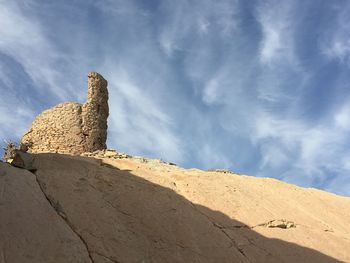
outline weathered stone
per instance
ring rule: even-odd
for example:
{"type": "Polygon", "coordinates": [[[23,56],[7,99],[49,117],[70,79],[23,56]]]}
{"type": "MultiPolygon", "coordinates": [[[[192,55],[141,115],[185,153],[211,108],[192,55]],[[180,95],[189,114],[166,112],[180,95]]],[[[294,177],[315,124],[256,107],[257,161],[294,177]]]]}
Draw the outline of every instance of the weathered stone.
{"type": "Polygon", "coordinates": [[[110,158],[113,157],[117,157],[118,155],[119,154],[115,151],[111,150],[106,150],[104,154],[104,157],[110,158]]]}
{"type": "Polygon", "coordinates": [[[27,146],[29,152],[35,153],[44,152],[52,152],[76,154],[80,154],[84,152],[92,152],[98,150],[106,149],[107,129],[107,119],[109,114],[107,82],[101,75],[95,72],[91,72],[88,76],[88,95],[87,102],[83,104],[70,102],[62,103],[50,109],[46,110],[37,116],[28,132],[22,138],[21,143],[27,146]]]}
{"type": "MultiPolygon", "coordinates": [[[[103,157],[97,163],[95,157],[67,156],[56,154],[35,155],[36,181],[56,213],[62,220],[82,242],[94,263],[129,262],[161,263],[166,262],[236,263],[263,262],[273,263],[316,262],[331,263],[350,262],[350,213],[350,199],[314,189],[304,189],[271,179],[235,175],[215,177],[212,172],[206,172],[194,169],[188,170],[166,165],[158,160],[146,159],[148,162],[141,163],[139,158],[120,159],[103,157]]],[[[60,248],[67,257],[67,261],[51,260],[14,261],[10,256],[23,255],[27,248],[33,255],[43,245],[31,236],[38,232],[46,243],[55,237],[57,222],[53,221],[53,233],[47,229],[47,218],[39,214],[33,219],[33,204],[37,203],[37,197],[27,197],[28,188],[39,189],[34,185],[22,186],[34,176],[25,171],[22,180],[11,175],[2,177],[0,164],[0,259],[3,245],[6,262],[80,262],[70,260],[73,251],[62,250],[67,248],[72,249],[71,244],[75,244],[77,258],[82,256],[81,242],[70,240],[55,244],[57,237],[51,241],[51,245],[44,244],[45,252],[47,248],[60,248]],[[5,181],[15,180],[16,188],[11,188],[5,181]],[[9,203],[13,195],[21,199],[17,202],[9,203]],[[13,213],[25,209],[31,214],[22,213],[18,215],[13,213]],[[20,243],[22,236],[28,239],[27,243],[20,243]],[[5,210],[1,205],[2,200],[5,205],[5,210]]],[[[53,259],[57,252],[50,250],[53,259]]],[[[103,150],[95,154],[103,154],[103,150]]],[[[68,235],[63,232],[64,238],[68,235]]]]}
{"type": "Polygon", "coordinates": [[[16,168],[4,163],[0,163],[0,263],[7,263],[92,263],[86,246],[74,230],[63,220],[61,215],[52,207],[42,191],[36,180],[35,175],[25,170],[16,168]]]}
{"type": "Polygon", "coordinates": [[[11,165],[31,171],[37,170],[33,167],[33,163],[34,159],[33,155],[19,151],[17,151],[11,163],[11,165]]]}

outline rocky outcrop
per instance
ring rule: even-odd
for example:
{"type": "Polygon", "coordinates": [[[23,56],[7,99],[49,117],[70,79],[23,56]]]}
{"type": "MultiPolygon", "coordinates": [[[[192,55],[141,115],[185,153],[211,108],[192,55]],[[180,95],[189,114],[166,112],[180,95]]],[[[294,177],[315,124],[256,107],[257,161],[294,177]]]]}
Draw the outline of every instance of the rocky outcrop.
{"type": "Polygon", "coordinates": [[[83,242],[79,237],[53,208],[42,191],[36,179],[35,175],[26,170],[15,168],[6,163],[0,163],[0,263],[7,263],[91,263],[87,249],[83,242]]]}
{"type": "Polygon", "coordinates": [[[166,262],[242,262],[246,263],[283,262],[350,262],[350,214],[350,199],[314,189],[304,189],[272,179],[251,177],[217,171],[206,172],[195,169],[187,170],[161,161],[131,156],[108,150],[85,154],[92,157],[52,154],[29,155],[23,152],[22,161],[30,160],[30,165],[36,170],[32,173],[0,163],[0,262],[92,262],[96,263],[129,262],[161,263],[166,262]]]}
{"type": "Polygon", "coordinates": [[[107,81],[101,75],[95,72],[91,72],[88,76],[88,97],[86,103],[83,104],[70,102],[60,104],[50,109],[46,110],[37,116],[28,132],[22,137],[21,144],[28,146],[28,151],[33,153],[50,152],[77,154],[85,152],[92,152],[98,150],[106,149],[107,129],[107,119],[109,115],[107,81]]]}

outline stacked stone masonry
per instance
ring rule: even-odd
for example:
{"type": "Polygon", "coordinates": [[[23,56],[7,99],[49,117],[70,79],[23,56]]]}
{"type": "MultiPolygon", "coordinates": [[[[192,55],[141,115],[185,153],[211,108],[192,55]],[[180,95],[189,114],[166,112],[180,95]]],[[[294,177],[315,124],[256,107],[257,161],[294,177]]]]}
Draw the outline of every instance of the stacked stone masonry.
{"type": "Polygon", "coordinates": [[[107,82],[101,75],[95,72],[91,72],[88,76],[88,97],[86,103],[83,104],[70,102],[60,104],[50,109],[44,111],[37,116],[28,132],[22,138],[21,143],[28,147],[28,151],[33,153],[50,152],[58,153],[79,154],[86,152],[91,152],[106,149],[107,129],[107,119],[109,114],[107,82]]]}

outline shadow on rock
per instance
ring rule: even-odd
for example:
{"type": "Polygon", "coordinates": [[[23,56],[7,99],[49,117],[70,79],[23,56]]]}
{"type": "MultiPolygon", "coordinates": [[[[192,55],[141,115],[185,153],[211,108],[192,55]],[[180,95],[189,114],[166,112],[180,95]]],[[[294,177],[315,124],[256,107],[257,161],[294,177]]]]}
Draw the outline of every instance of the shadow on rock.
{"type": "Polygon", "coordinates": [[[41,188],[50,202],[75,233],[80,236],[86,245],[93,262],[221,262],[341,262],[335,259],[314,250],[281,240],[264,237],[242,223],[229,217],[222,213],[191,202],[171,189],[155,184],[132,174],[132,171],[122,170],[111,165],[103,166],[99,162],[87,157],[71,157],[54,154],[40,154],[35,156],[34,165],[36,169],[36,175],[41,188]]]}

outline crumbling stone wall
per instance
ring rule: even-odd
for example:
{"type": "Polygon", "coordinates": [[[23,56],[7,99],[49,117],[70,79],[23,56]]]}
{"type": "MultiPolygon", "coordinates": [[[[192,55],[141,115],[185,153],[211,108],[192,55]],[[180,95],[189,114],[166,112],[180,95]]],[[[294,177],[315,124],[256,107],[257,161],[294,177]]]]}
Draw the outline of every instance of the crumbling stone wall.
{"type": "Polygon", "coordinates": [[[91,152],[97,150],[106,149],[107,131],[107,119],[109,114],[108,99],[107,81],[100,75],[96,73],[89,74],[88,96],[87,101],[82,107],[82,132],[84,137],[85,145],[87,152],[91,152]]]}
{"type": "Polygon", "coordinates": [[[21,143],[27,145],[29,152],[37,153],[44,152],[52,152],[76,154],[80,154],[84,152],[91,152],[106,149],[107,129],[107,119],[109,114],[107,82],[101,75],[95,72],[91,72],[88,76],[88,97],[87,102],[83,104],[70,102],[60,104],[39,114],[33,122],[31,127],[23,137],[21,143]]]}

